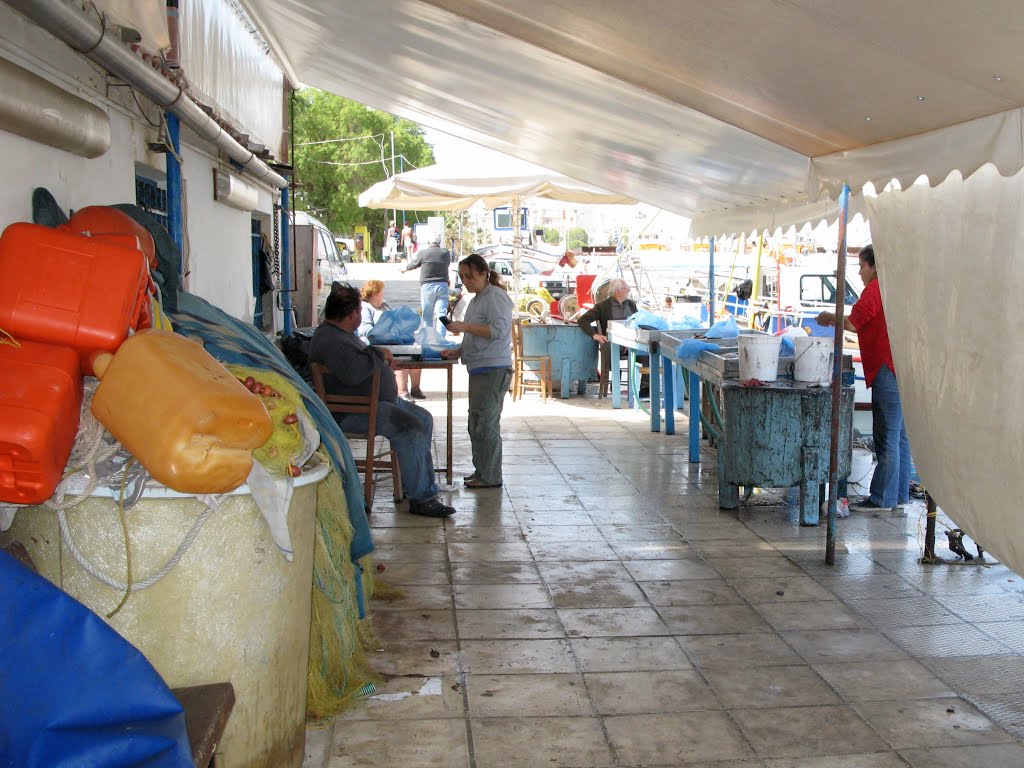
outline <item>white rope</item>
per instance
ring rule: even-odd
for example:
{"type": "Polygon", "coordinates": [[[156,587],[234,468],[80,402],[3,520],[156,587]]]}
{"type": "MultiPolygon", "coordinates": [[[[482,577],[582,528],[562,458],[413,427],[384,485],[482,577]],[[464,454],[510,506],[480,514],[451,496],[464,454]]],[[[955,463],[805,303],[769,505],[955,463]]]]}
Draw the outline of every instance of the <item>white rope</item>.
{"type": "MultiPolygon", "coordinates": [[[[63,543],[79,565],[94,578],[118,591],[128,591],[128,584],[112,578],[104,573],[79,550],[73,538],[64,509],[58,509],[57,516],[63,543]]],[[[132,581],[131,590],[133,592],[145,589],[157,583],[173,569],[185,554],[215,509],[207,504],[207,509],[198,517],[173,555],[156,573],[139,582],[132,581]]]]}
{"type": "MultiPolygon", "coordinates": [[[[56,512],[62,541],[81,568],[101,582],[119,591],[128,591],[128,584],[112,578],[104,573],[79,550],[72,534],[65,512],[91,497],[101,479],[96,466],[110,460],[121,450],[121,444],[115,440],[107,440],[108,434],[103,426],[93,415],[90,406],[98,381],[86,381],[78,431],[69,464],[73,469],[67,471],[51,497],[42,505],[56,512]],[[70,499],[66,497],[68,487],[73,477],[83,471],[87,473],[88,480],[84,489],[70,499]]],[[[139,582],[132,580],[131,591],[135,592],[150,587],[169,573],[183,557],[215,509],[207,504],[207,509],[198,517],[173,555],[156,573],[139,582]]],[[[129,464],[125,463],[123,471],[127,472],[129,464]]]]}
{"type": "Polygon", "coordinates": [[[88,381],[85,387],[78,431],[72,452],[68,462],[73,468],[65,473],[51,497],[42,505],[55,511],[67,510],[88,499],[99,483],[97,464],[110,460],[120,449],[120,444],[116,441],[106,442],[106,429],[92,414],[90,404],[98,382],[88,381]],[[86,487],[71,500],[66,500],[67,489],[73,477],[83,471],[87,471],[88,481],[86,487]]]}

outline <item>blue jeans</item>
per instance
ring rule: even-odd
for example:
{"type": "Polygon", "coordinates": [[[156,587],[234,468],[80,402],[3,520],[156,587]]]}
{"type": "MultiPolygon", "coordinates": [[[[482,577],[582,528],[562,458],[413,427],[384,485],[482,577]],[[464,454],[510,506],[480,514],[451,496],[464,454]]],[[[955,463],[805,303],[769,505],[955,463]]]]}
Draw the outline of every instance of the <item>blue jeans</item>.
{"type": "Polygon", "coordinates": [[[897,380],[893,371],[886,366],[882,366],[872,384],[873,437],[877,463],[870,485],[870,501],[882,507],[891,507],[909,502],[911,462],[911,453],[903,416],[897,380]]]}
{"type": "MultiPolygon", "coordinates": [[[[432,456],[432,441],[433,421],[432,416],[427,410],[399,398],[396,402],[379,401],[376,422],[377,433],[386,437],[397,454],[399,463],[404,494],[413,501],[422,502],[434,498],[438,493],[432,456]]],[[[338,422],[343,432],[365,433],[368,426],[368,417],[364,414],[341,415],[338,422]]]]}
{"type": "Polygon", "coordinates": [[[421,284],[421,306],[423,320],[425,324],[434,326],[443,338],[446,334],[445,328],[437,319],[447,314],[449,301],[448,283],[444,282],[428,282],[421,284]]]}

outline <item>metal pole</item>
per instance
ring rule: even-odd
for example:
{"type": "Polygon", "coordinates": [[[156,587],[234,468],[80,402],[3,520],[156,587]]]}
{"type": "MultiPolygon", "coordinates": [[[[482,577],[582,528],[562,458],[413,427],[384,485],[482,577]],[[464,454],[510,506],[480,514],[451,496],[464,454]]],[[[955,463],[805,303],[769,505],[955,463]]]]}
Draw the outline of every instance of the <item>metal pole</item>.
{"type": "Polygon", "coordinates": [[[514,301],[518,302],[519,296],[521,292],[521,259],[522,235],[520,225],[520,200],[518,196],[513,196],[510,205],[512,219],[513,233],[513,273],[514,301]]]}
{"type": "Polygon", "coordinates": [[[929,493],[926,493],[926,503],[927,507],[926,528],[923,558],[923,562],[932,562],[936,561],[935,548],[936,520],[937,512],[937,506],[934,500],[929,493]]]}
{"type": "MultiPolygon", "coordinates": [[[[391,176],[395,176],[395,156],[394,137],[394,133],[392,130],[390,133],[391,157],[391,176]]],[[[395,221],[397,226],[397,209],[392,209],[392,214],[391,221],[395,221]]]]}
{"type": "Polygon", "coordinates": [[[291,335],[293,330],[292,322],[291,277],[291,261],[289,257],[289,248],[292,241],[291,223],[292,219],[289,210],[289,188],[284,188],[281,192],[281,213],[282,217],[281,230],[282,255],[281,264],[281,285],[280,290],[282,311],[284,315],[283,322],[283,334],[286,338],[291,335]]]}
{"type": "Polygon", "coordinates": [[[709,237],[709,272],[710,276],[709,285],[709,327],[715,323],[715,293],[716,289],[715,268],[715,236],[709,237]]]}
{"type": "Polygon", "coordinates": [[[165,115],[169,141],[173,148],[173,153],[166,152],[167,200],[167,210],[169,233],[179,250],[179,260],[178,271],[180,284],[184,288],[185,268],[184,237],[183,228],[183,204],[181,168],[178,159],[181,155],[180,150],[180,122],[176,115],[168,112],[165,115]]]}
{"type": "Polygon", "coordinates": [[[761,231],[757,231],[758,243],[757,248],[757,252],[751,297],[748,301],[748,328],[754,328],[754,304],[761,294],[761,259],[764,239],[761,231]]]}
{"type": "Polygon", "coordinates": [[[835,558],[836,510],[838,501],[839,465],[838,461],[841,411],[843,347],[845,312],[847,244],[847,225],[850,191],[849,186],[844,184],[839,199],[837,268],[833,374],[831,396],[831,431],[829,465],[829,489],[825,563],[834,566],[835,558]]]}

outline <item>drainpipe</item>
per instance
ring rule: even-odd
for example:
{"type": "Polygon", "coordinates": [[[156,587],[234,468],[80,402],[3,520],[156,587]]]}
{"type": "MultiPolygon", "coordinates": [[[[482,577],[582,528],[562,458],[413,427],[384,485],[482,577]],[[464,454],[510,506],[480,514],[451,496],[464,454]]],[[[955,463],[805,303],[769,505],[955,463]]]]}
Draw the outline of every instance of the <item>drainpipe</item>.
{"type": "Polygon", "coordinates": [[[282,219],[281,228],[281,284],[280,291],[282,311],[284,315],[283,322],[283,337],[289,337],[293,331],[292,319],[291,278],[290,244],[292,239],[291,222],[292,218],[289,211],[289,190],[287,186],[281,190],[281,213],[282,219]]]}
{"type": "Polygon", "coordinates": [[[126,46],[106,33],[106,29],[93,17],[85,15],[74,5],[65,4],[62,0],[6,0],[7,4],[90,60],[139,91],[156,104],[177,117],[200,137],[210,142],[256,178],[278,188],[287,187],[287,181],[228,134],[176,85],[143,61],[126,46]]]}
{"type": "Polygon", "coordinates": [[[166,115],[166,122],[169,140],[173,150],[165,153],[166,162],[167,190],[167,210],[169,234],[179,249],[179,262],[178,269],[180,285],[184,286],[185,272],[185,261],[183,227],[183,209],[181,168],[178,158],[180,158],[180,124],[178,118],[169,111],[166,115]]]}

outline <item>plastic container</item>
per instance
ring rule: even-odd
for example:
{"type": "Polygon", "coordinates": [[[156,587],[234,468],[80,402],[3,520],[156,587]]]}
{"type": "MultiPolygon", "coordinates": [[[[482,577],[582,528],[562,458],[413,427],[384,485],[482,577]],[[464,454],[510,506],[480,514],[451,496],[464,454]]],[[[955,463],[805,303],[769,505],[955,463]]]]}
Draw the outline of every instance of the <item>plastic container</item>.
{"type": "Polygon", "coordinates": [[[160,483],[179,492],[199,494],[228,492],[244,483],[252,467],[252,450],[265,444],[274,426],[260,399],[251,393],[198,343],[172,332],[151,329],[138,332],[123,343],[115,356],[103,356],[95,361],[96,374],[102,379],[90,406],[95,417],[125,446],[160,483]]]}
{"type": "Polygon", "coordinates": [[[755,379],[764,382],[773,382],[777,380],[778,370],[778,363],[781,346],[781,338],[773,335],[749,334],[740,334],[738,338],[739,380],[744,381],[755,379]]]}
{"type": "Polygon", "coordinates": [[[77,433],[82,397],[82,385],[78,355],[71,349],[22,341],[20,348],[0,344],[0,502],[20,504],[39,504],[51,496],[62,476],[77,433]]]}
{"type": "MultiPolygon", "coordinates": [[[[246,485],[233,492],[207,520],[178,564],[152,587],[134,592],[108,623],[144,654],[171,688],[230,681],[237,700],[217,749],[217,765],[223,768],[301,768],[304,754],[306,692],[317,488],[328,472],[326,464],[307,466],[296,481],[287,519],[295,559],[289,563],[280,554],[246,485]]],[[[54,511],[31,506],[18,512],[9,531],[0,533],[0,545],[22,542],[41,574],[102,616],[120,603],[124,593],[89,576],[62,542],[54,511]]],[[[138,582],[159,571],[208,507],[193,498],[151,485],[125,514],[134,580],[138,582]]],[[[69,529],[80,551],[106,575],[123,582],[126,574],[125,544],[114,491],[102,487],[90,498],[66,513],[69,529]]],[[[337,512],[347,519],[346,508],[337,512]]]]}
{"type": "Polygon", "coordinates": [[[794,337],[794,381],[805,382],[826,386],[831,383],[833,363],[833,340],[825,337],[794,337]]]}
{"type": "Polygon", "coordinates": [[[115,235],[120,236],[128,235],[136,238],[140,249],[146,257],[151,269],[156,269],[158,265],[155,252],[155,243],[149,231],[130,216],[117,208],[106,206],[88,206],[77,211],[71,216],[64,228],[71,232],[91,236],[115,235]]]}
{"type": "Polygon", "coordinates": [[[126,235],[89,237],[27,223],[9,225],[0,238],[0,327],[17,339],[69,347],[78,352],[85,372],[91,374],[90,359],[97,352],[114,352],[128,335],[130,329],[138,328],[144,312],[149,312],[149,271],[145,255],[138,249],[136,238],[126,235]]]}

